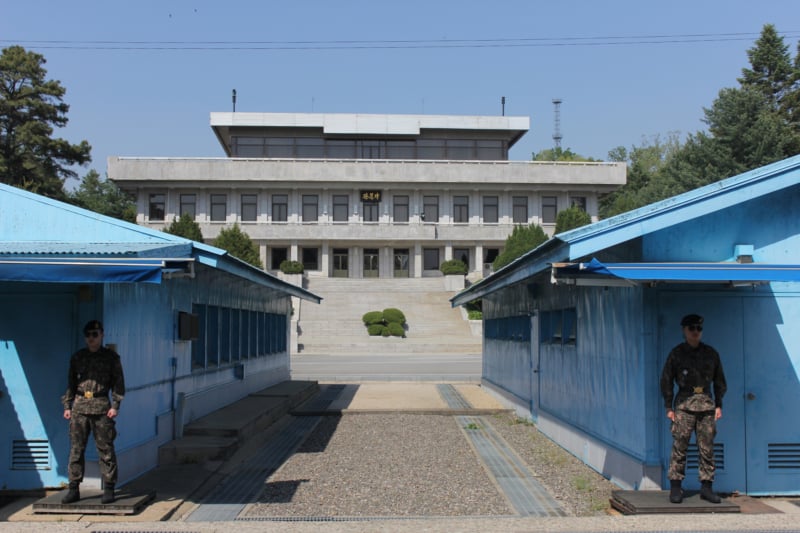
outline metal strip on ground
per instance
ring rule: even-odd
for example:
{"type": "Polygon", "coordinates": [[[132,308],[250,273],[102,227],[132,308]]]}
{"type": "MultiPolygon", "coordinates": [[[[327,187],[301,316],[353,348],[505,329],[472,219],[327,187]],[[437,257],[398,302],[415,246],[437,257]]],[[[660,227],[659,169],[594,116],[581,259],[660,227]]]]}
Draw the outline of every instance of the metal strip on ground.
{"type": "Polygon", "coordinates": [[[528,467],[489,424],[483,417],[467,416],[457,416],[456,420],[465,432],[484,463],[517,512],[522,516],[567,516],[562,507],[534,477],[528,467]]]}
{"type": "Polygon", "coordinates": [[[186,518],[186,522],[214,522],[235,520],[246,504],[251,503],[259,496],[267,479],[291,454],[322,418],[320,417],[292,417],[291,422],[262,448],[204,498],[199,506],[186,518]]]}
{"type": "Polygon", "coordinates": [[[449,384],[438,384],[437,387],[438,392],[442,398],[450,408],[457,409],[469,409],[473,406],[457,391],[453,385],[449,384]]]}

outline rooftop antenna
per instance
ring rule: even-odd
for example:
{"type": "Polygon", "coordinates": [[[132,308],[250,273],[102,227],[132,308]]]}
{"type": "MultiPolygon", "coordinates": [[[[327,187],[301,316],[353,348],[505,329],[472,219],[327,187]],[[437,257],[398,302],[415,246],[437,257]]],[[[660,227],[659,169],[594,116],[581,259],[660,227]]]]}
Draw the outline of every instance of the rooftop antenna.
{"type": "Polygon", "coordinates": [[[235,114],[236,110],[236,107],[237,93],[236,89],[233,89],[232,92],[232,97],[233,111],[235,114]]]}
{"type": "Polygon", "coordinates": [[[552,100],[554,107],[554,135],[553,133],[554,147],[560,149],[561,145],[562,136],[560,126],[560,106],[562,102],[561,98],[556,98],[552,100]]]}
{"type": "Polygon", "coordinates": [[[507,97],[503,96],[501,98],[501,108],[502,116],[505,116],[505,108],[506,98],[507,97]]]}

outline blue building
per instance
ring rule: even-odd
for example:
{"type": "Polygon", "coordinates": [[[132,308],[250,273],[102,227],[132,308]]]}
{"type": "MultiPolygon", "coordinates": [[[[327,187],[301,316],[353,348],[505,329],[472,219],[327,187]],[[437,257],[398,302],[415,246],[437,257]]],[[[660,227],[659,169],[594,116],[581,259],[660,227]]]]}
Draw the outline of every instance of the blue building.
{"type": "MultiPolygon", "coordinates": [[[[289,378],[289,330],[292,296],[318,303],[320,298],[228,255],[224,250],[104,216],[8,186],[0,184],[0,427],[0,489],[29,489],[57,486],[67,481],[66,465],[69,451],[68,424],[63,418],[60,397],[65,391],[69,355],[83,345],[82,326],[93,317],[104,322],[106,342],[122,355],[127,391],[116,427],[121,484],[156,466],[159,447],[179,434],[184,424],[254,392],[289,378]]],[[[100,486],[95,451],[90,443],[85,484],[100,486]]]]}
{"type": "MultiPolygon", "coordinates": [[[[717,473],[715,489],[761,495],[800,494],[800,232],[800,160],[800,155],[555,237],[451,299],[458,306],[482,297],[484,318],[483,384],[522,414],[536,420],[541,431],[623,488],[660,489],[668,486],[666,475],[672,441],[659,388],[659,375],[669,350],[683,340],[679,321],[684,314],[699,313],[705,317],[704,341],[720,351],[728,382],[716,443],[717,473]]],[[[696,473],[697,448],[691,445],[686,485],[698,484],[696,473]]]]}

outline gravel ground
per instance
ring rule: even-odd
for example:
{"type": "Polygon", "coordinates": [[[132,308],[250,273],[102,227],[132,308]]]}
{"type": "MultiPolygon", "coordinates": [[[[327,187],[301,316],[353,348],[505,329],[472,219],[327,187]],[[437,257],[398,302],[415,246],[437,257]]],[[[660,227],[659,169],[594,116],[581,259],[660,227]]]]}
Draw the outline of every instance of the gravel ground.
{"type": "MultiPolygon", "coordinates": [[[[258,503],[250,505],[244,513],[249,517],[365,517],[508,516],[516,513],[483,466],[454,418],[446,416],[406,414],[358,414],[339,417],[325,417],[297,451],[268,479],[258,503]]],[[[484,417],[529,466],[532,471],[571,516],[604,514],[613,485],[538,432],[534,426],[520,422],[513,414],[484,417]]]]}
{"type": "Polygon", "coordinates": [[[510,515],[513,511],[480,464],[453,417],[427,415],[397,414],[377,415],[362,414],[325,417],[297,451],[269,478],[259,503],[247,509],[247,516],[352,516],[443,516],[510,515]]]}

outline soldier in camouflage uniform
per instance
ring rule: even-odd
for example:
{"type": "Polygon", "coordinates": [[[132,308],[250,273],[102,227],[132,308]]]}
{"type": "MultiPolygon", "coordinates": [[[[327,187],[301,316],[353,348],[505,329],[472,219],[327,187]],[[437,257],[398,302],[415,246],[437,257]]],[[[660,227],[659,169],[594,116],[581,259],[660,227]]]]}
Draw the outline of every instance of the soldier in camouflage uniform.
{"type": "Polygon", "coordinates": [[[714,455],[714,438],[716,434],[716,421],[722,417],[722,399],[727,389],[726,381],[719,355],[712,347],[701,342],[703,318],[695,313],[683,317],[681,324],[685,340],[670,352],[661,374],[660,387],[664,400],[667,416],[672,422],[673,445],[668,475],[671,486],[669,499],[673,503],[682,503],[681,483],[685,476],[686,454],[692,432],[695,431],[699,455],[699,476],[701,483],[700,497],[712,503],[720,503],[720,498],[712,489],[715,470],[714,455]],[[676,396],[674,391],[675,383],[679,388],[676,396]]]}
{"type": "Polygon", "coordinates": [[[125,390],[124,379],[120,357],[117,353],[103,346],[104,333],[102,324],[95,319],[85,324],[84,333],[87,347],[76,352],[71,356],[68,377],[68,387],[62,399],[64,410],[63,417],[70,421],[70,435],[71,447],[68,467],[69,489],[62,501],[65,505],[80,500],[79,485],[83,481],[85,462],[85,451],[90,431],[94,435],[104,486],[101,502],[105,504],[115,501],[114,490],[117,479],[117,463],[114,442],[116,436],[115,421],[125,390]]]}

